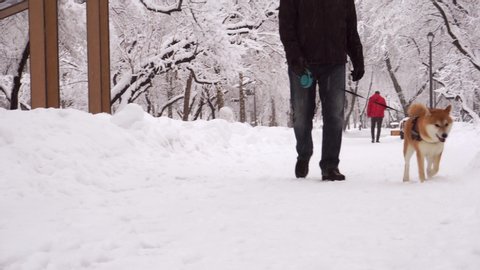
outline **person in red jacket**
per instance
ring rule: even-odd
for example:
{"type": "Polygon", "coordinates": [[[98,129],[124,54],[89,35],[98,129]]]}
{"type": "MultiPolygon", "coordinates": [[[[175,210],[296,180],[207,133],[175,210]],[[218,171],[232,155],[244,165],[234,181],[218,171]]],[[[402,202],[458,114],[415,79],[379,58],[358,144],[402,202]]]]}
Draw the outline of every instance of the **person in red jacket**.
{"type": "Polygon", "coordinates": [[[376,142],[375,141],[375,126],[377,126],[376,140],[377,144],[379,141],[381,130],[382,123],[384,116],[384,112],[386,108],[386,103],[385,99],[381,96],[379,91],[376,91],[374,95],[369,98],[367,110],[367,116],[371,118],[371,131],[372,143],[376,142]]]}

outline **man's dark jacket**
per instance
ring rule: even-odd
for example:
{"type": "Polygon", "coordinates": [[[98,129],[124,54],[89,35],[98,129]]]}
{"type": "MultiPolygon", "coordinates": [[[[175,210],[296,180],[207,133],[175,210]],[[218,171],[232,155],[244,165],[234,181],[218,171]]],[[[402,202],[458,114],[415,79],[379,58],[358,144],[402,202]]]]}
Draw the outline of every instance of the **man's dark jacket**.
{"type": "Polygon", "coordinates": [[[285,48],[287,60],[290,66],[294,62],[303,57],[308,64],[326,64],[347,63],[347,53],[353,64],[354,68],[364,67],[364,63],[362,50],[362,46],[357,29],[357,20],[354,0],[280,0],[279,17],[280,38],[285,48]]]}

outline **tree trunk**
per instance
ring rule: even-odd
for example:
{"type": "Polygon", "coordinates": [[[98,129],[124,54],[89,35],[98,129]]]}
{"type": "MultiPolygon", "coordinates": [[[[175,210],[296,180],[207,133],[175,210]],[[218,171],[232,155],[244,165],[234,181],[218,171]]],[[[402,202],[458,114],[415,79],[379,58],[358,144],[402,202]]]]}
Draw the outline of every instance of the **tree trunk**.
{"type": "MultiPolygon", "coordinates": [[[[173,98],[175,89],[174,81],[176,81],[177,77],[177,72],[175,71],[171,71],[168,77],[169,85],[169,86],[167,89],[167,100],[171,100],[173,98]]],[[[173,111],[172,106],[169,106],[167,110],[167,115],[169,118],[173,118],[173,111]]]]}
{"type": "Polygon", "coordinates": [[[271,114],[269,126],[271,127],[278,126],[278,124],[276,118],[276,107],[274,98],[271,98],[271,114]]]}
{"type": "Polygon", "coordinates": [[[224,95],[224,94],[220,85],[216,85],[217,94],[216,92],[217,100],[217,106],[218,110],[225,106],[224,95]]]}
{"type": "Polygon", "coordinates": [[[154,115],[156,114],[152,103],[149,95],[149,92],[146,92],[145,95],[145,100],[147,104],[147,113],[152,114],[150,115],[154,115]]]}
{"type": "MultiPolygon", "coordinates": [[[[350,118],[355,107],[355,105],[357,101],[357,99],[355,95],[351,95],[351,100],[349,104],[349,108],[347,114],[345,118],[344,127],[344,132],[349,126],[350,128],[350,118]]],[[[349,83],[349,91],[356,93],[358,92],[358,83],[359,82],[355,83],[355,87],[353,89],[352,83],[349,83]]]]}
{"type": "MultiPolygon", "coordinates": [[[[206,102],[209,107],[210,107],[211,111],[211,119],[216,119],[215,108],[213,101],[213,100],[217,98],[215,97],[212,98],[210,93],[209,89],[206,89],[204,93],[205,93],[206,97],[206,102]]],[[[216,97],[218,98],[218,96],[216,97]]]]}
{"type": "Polygon", "coordinates": [[[200,98],[198,107],[197,108],[196,112],[193,119],[194,121],[200,118],[201,119],[202,119],[202,115],[203,107],[205,104],[205,97],[202,95],[200,98]]]}
{"type": "Polygon", "coordinates": [[[409,105],[407,101],[406,100],[403,90],[393,70],[390,58],[389,59],[388,53],[385,58],[385,61],[389,75],[393,84],[395,92],[396,92],[403,109],[403,110],[406,116],[407,114],[407,110],[409,105]]]}
{"type": "Polygon", "coordinates": [[[293,118],[294,118],[293,114],[293,110],[290,104],[289,111],[287,112],[287,116],[288,122],[287,120],[287,125],[289,128],[293,128],[293,118]]]}
{"type": "MultiPolygon", "coordinates": [[[[344,131],[348,128],[350,127],[350,118],[354,109],[355,105],[357,99],[355,95],[350,95],[350,103],[348,103],[348,97],[347,100],[346,98],[347,102],[345,105],[347,108],[347,113],[344,120],[344,128],[343,126],[344,131]]],[[[356,93],[358,92],[358,81],[353,87],[354,82],[351,80],[350,79],[348,83],[349,91],[356,93]]]]}
{"type": "Polygon", "coordinates": [[[369,87],[367,95],[366,94],[367,99],[364,106],[362,111],[360,113],[359,111],[360,117],[360,126],[361,124],[360,130],[367,127],[366,123],[366,119],[367,117],[365,114],[368,104],[368,100],[370,96],[371,91],[373,84],[374,72],[372,69],[372,72],[369,87]]]}
{"type": "Polygon", "coordinates": [[[240,122],[245,123],[246,121],[246,100],[245,102],[246,97],[245,92],[243,88],[243,75],[241,72],[239,75],[239,96],[240,114],[240,122]]]}
{"type": "Polygon", "coordinates": [[[16,76],[14,77],[13,86],[11,93],[10,102],[10,109],[13,110],[18,109],[19,102],[18,97],[20,91],[21,85],[21,79],[24,71],[26,67],[27,61],[29,57],[30,53],[30,42],[28,41],[23,51],[21,59],[19,64],[18,67],[16,76]]]}
{"type": "Polygon", "coordinates": [[[355,116],[355,124],[354,128],[357,128],[357,121],[358,123],[358,127],[360,131],[363,127],[362,116],[362,112],[360,106],[360,102],[358,102],[356,103],[355,116]]]}
{"type": "Polygon", "coordinates": [[[474,89],[473,94],[474,92],[473,99],[473,111],[478,114],[480,115],[480,89],[474,89]]]}
{"type": "Polygon", "coordinates": [[[256,87],[255,87],[253,92],[254,98],[254,107],[253,116],[254,116],[253,118],[254,126],[257,126],[258,124],[257,107],[257,100],[256,87]]]}
{"type": "Polygon", "coordinates": [[[191,92],[193,77],[193,72],[191,71],[187,80],[187,82],[184,95],[184,100],[183,113],[182,120],[184,121],[188,121],[190,108],[190,100],[191,92]]]}

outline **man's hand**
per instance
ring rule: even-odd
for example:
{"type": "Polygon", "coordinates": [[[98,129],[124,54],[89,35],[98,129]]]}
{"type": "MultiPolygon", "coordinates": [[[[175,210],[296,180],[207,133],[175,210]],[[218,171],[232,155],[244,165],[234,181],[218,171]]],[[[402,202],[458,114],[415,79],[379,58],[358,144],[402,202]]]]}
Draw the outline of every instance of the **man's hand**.
{"type": "Polygon", "coordinates": [[[299,76],[302,76],[305,72],[307,68],[307,64],[306,60],[302,57],[300,57],[298,58],[293,60],[291,64],[291,67],[294,73],[299,76]]]}
{"type": "Polygon", "coordinates": [[[365,66],[360,66],[358,67],[354,67],[354,69],[351,73],[352,79],[354,81],[358,81],[363,77],[365,72],[364,67],[365,66]]]}

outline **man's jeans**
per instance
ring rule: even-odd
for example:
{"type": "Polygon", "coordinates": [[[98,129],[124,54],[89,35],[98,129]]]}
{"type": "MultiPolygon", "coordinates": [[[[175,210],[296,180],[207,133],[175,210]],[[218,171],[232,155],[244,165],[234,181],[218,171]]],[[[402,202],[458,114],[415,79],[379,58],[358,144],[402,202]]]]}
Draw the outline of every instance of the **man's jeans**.
{"type": "Polygon", "coordinates": [[[375,139],[375,125],[377,128],[376,141],[379,141],[380,136],[381,132],[381,128],[383,120],[383,117],[372,117],[371,120],[371,131],[372,143],[375,139]]]}
{"type": "Polygon", "coordinates": [[[289,72],[291,96],[291,103],[293,114],[293,123],[295,135],[297,143],[296,148],[298,155],[297,159],[302,160],[309,160],[313,153],[312,130],[312,122],[314,115],[316,103],[316,93],[318,84],[323,120],[322,154],[320,164],[320,168],[324,170],[338,167],[339,161],[339,156],[342,140],[343,125],[344,121],[345,85],[345,64],[329,64],[327,65],[316,65],[309,68],[312,73],[314,78],[314,82],[310,88],[302,88],[300,84],[300,78],[289,67],[289,72]]]}

